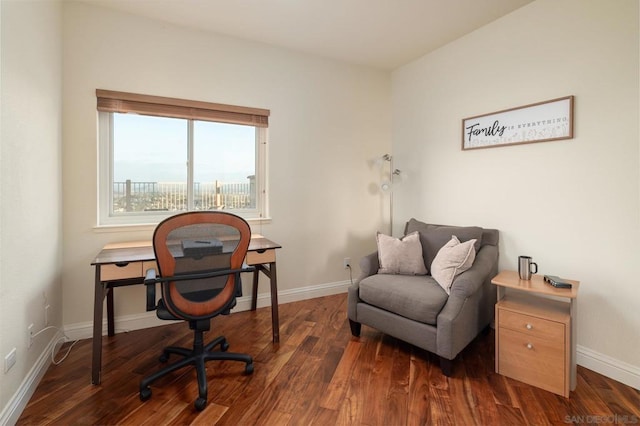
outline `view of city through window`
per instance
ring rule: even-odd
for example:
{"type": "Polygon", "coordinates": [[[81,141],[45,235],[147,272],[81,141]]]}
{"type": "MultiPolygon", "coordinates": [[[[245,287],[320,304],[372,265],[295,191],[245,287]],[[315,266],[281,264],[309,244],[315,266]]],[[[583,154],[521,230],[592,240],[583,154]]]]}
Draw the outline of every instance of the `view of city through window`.
{"type": "Polygon", "coordinates": [[[203,121],[193,121],[193,133],[189,129],[190,120],[129,114],[113,113],[112,214],[124,214],[128,212],[239,209],[256,209],[256,127],[203,121]],[[193,186],[189,192],[188,183],[189,167],[193,175],[193,186]],[[193,149],[193,164],[189,164],[189,151],[193,149]]]}

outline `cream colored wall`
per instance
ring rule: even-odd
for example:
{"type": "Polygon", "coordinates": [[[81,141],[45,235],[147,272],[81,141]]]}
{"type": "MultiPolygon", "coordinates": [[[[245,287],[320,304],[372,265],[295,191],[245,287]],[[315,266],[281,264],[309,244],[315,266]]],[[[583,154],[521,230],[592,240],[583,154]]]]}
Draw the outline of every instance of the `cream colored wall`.
{"type": "Polygon", "coordinates": [[[34,324],[34,333],[44,329],[44,306],[47,302],[51,307],[50,324],[60,326],[62,313],[61,261],[62,257],[61,130],[61,6],[56,2],[9,2],[1,1],[1,73],[0,94],[1,104],[0,137],[1,141],[0,194],[0,361],[0,423],[4,422],[3,410],[54,336],[55,331],[47,331],[35,338],[33,346],[28,349],[27,328],[29,324],[34,324]],[[16,347],[16,363],[10,371],[4,374],[4,357],[16,347]]]}
{"type": "MultiPolygon", "coordinates": [[[[194,31],[119,13],[85,4],[64,2],[64,269],[63,273],[64,325],[85,325],[92,321],[93,269],[89,263],[104,244],[114,241],[149,239],[153,230],[104,232],[96,230],[96,126],[95,89],[99,88],[271,109],[270,126],[269,174],[272,222],[252,228],[284,246],[277,254],[279,289],[285,291],[303,287],[346,281],[350,276],[342,267],[343,256],[357,259],[375,247],[374,235],[385,219],[384,199],[369,190],[370,183],[380,178],[366,160],[389,151],[391,136],[390,113],[390,74],[259,44],[194,31]]],[[[121,289],[116,292],[117,316],[144,313],[142,287],[121,289]]]]}
{"type": "Polygon", "coordinates": [[[478,225],[500,229],[500,269],[516,269],[517,255],[531,255],[543,272],[580,280],[578,327],[579,363],[618,373],[625,369],[640,382],[640,296],[638,278],[640,228],[639,123],[639,16],[637,0],[602,1],[598,0],[538,0],[398,70],[393,73],[393,148],[397,167],[407,171],[410,177],[395,193],[395,233],[401,232],[400,222],[412,216],[437,223],[478,225]],[[575,137],[570,140],[468,151],[461,151],[461,118],[575,94],[575,137]]]}

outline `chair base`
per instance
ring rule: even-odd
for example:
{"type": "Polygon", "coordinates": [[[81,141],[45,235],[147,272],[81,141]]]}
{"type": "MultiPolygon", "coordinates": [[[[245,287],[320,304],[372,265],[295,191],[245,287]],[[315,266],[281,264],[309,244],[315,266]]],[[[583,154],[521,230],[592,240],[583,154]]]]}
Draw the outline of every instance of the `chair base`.
{"type": "Polygon", "coordinates": [[[218,337],[204,347],[203,342],[203,331],[195,329],[194,345],[192,350],[179,347],[169,347],[165,348],[159,360],[164,363],[168,361],[171,354],[181,355],[183,358],[176,362],[167,366],[155,373],[143,379],[140,384],[140,399],[144,401],[148,400],[151,396],[150,384],[162,377],[186,366],[192,365],[196,368],[199,395],[194,404],[195,408],[199,411],[203,410],[207,403],[207,380],[205,362],[211,360],[225,360],[245,362],[245,374],[252,374],[254,369],[252,357],[248,354],[232,353],[226,352],[229,346],[224,336],[218,337]],[[220,351],[213,351],[213,349],[220,344],[220,351]]]}

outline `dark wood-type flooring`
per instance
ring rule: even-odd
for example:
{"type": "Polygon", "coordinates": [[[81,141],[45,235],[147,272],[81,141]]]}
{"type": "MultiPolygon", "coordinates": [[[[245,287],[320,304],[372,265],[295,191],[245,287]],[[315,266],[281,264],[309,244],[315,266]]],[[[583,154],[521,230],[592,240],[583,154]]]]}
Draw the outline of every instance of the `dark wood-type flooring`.
{"type": "Polygon", "coordinates": [[[359,339],[351,337],[346,316],[346,294],[327,297],[280,305],[281,343],[275,346],[271,341],[270,309],[266,308],[214,318],[209,338],[225,334],[234,352],[248,352],[254,357],[255,372],[250,376],[243,375],[244,363],[218,362],[209,363],[209,403],[203,412],[197,412],[192,405],[198,393],[194,371],[189,367],[154,383],[152,398],[144,403],[139,400],[138,387],[141,377],[154,371],[160,366],[158,359],[162,347],[171,344],[190,346],[192,335],[186,324],[174,324],[104,337],[103,378],[100,386],[90,384],[91,340],[80,341],[61,365],[50,367],[18,421],[19,425],[51,424],[56,425],[98,424],[147,425],[175,424],[222,425],[417,425],[429,424],[474,425],[530,425],[584,423],[640,423],[640,392],[579,366],[577,390],[567,399],[494,373],[494,332],[481,335],[462,352],[454,364],[453,377],[442,376],[437,357],[365,326],[359,339]]]}

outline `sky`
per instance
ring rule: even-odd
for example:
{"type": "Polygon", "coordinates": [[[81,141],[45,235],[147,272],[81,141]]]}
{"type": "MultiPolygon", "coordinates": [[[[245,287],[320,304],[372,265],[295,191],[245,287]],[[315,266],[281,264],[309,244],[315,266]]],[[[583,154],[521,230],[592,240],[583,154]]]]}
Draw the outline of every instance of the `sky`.
{"type": "MultiPolygon", "coordinates": [[[[113,172],[114,182],[122,182],[129,179],[135,182],[186,182],[187,172],[188,121],[183,119],[164,118],[140,115],[114,113],[114,168],[113,172]]],[[[255,174],[255,163],[256,129],[251,126],[236,125],[223,123],[196,121],[194,125],[194,182],[211,182],[218,180],[225,182],[247,182],[247,176],[255,174]]]]}

